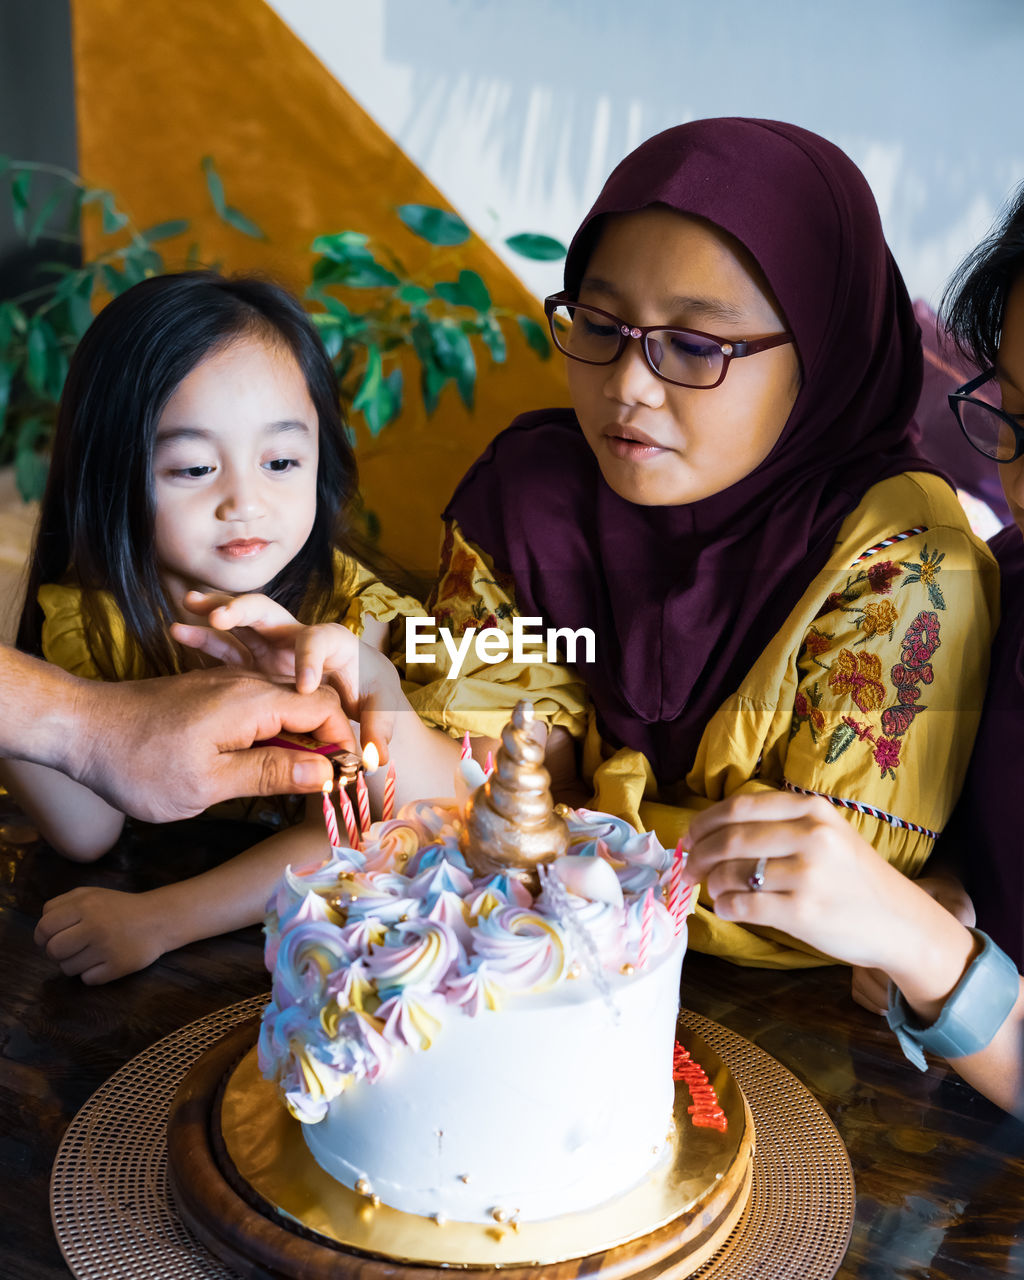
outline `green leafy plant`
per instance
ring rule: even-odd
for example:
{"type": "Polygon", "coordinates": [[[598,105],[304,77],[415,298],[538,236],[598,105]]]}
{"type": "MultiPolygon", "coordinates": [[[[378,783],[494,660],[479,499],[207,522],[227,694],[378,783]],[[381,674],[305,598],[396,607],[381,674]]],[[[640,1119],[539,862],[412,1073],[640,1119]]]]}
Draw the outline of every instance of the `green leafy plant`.
{"type": "MultiPolygon", "coordinates": [[[[509,329],[543,360],[550,356],[549,337],[535,319],[496,306],[481,275],[459,265],[458,248],[470,238],[470,229],[457,215],[431,206],[406,204],[395,211],[406,227],[433,247],[425,266],[414,271],[363,232],[346,230],[315,237],[311,281],[304,295],[336,369],[341,399],[351,419],[361,419],[374,437],[398,417],[404,401],[402,351],[419,364],[419,391],[428,415],[434,414],[445,386],[453,384],[465,405],[472,409],[477,376],[477,352],[481,346],[495,364],[506,360],[509,329]]],[[[70,356],[105,296],[116,296],[145,278],[168,270],[160,245],[189,231],[187,219],[173,219],[140,229],[109,191],[88,187],[78,175],[56,166],[0,158],[0,179],[8,183],[14,224],[30,247],[41,241],[80,246],[82,221],[91,205],[99,210],[103,247],[80,265],[51,261],[37,265],[43,283],[0,301],[0,465],[13,461],[18,489],[26,499],[40,496],[45,482],[48,449],[70,356]],[[44,176],[54,188],[36,208],[33,190],[44,176]]],[[[228,202],[223,183],[211,156],[200,162],[209,198],[218,216],[240,234],[265,240],[262,228],[228,202]]],[[[548,235],[520,234],[506,238],[507,247],[527,258],[552,261],[565,256],[565,247],[548,235]]],[[[184,267],[206,265],[197,244],[190,245],[184,267]]]]}

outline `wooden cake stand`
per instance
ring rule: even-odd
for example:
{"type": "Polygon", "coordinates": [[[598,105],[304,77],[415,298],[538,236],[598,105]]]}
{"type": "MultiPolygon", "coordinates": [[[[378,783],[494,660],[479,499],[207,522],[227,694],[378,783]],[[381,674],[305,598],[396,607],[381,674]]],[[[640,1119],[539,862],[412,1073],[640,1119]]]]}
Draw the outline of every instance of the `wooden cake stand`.
{"type": "MultiPolygon", "coordinates": [[[[357,1251],[295,1222],[284,1228],[277,1187],[267,1187],[271,1200],[240,1178],[229,1150],[245,1165],[254,1155],[216,1125],[213,1116],[247,1095],[243,1068],[253,1032],[246,1028],[231,1045],[221,1039],[260,1013],[265,994],[219,1010],[177,1030],[127,1062],[81,1107],[64,1136],[53,1167],[49,1197],[55,1236],[71,1273],[78,1280],[137,1280],[140,1275],[174,1276],[176,1280],[234,1280],[238,1275],[269,1280],[295,1274],[376,1280],[425,1280],[451,1274],[452,1267],[392,1259],[396,1236],[357,1251]],[[304,1260],[285,1271],[279,1250],[283,1231],[290,1247],[312,1243],[321,1251],[316,1264],[304,1260]],[[200,1062],[207,1084],[197,1075],[182,1084],[200,1062]],[[219,1046],[216,1062],[206,1054],[219,1046]]],[[[552,1280],[598,1273],[623,1280],[646,1266],[648,1276],[715,1280],[832,1280],[847,1249],[855,1206],[852,1172],[843,1142],[820,1104],[795,1076],[762,1049],[718,1023],[682,1009],[679,1036],[720,1088],[713,1061],[722,1060],[757,1131],[749,1195],[732,1231],[725,1234],[732,1213],[708,1197],[699,1215],[676,1214],[632,1241],[598,1249],[596,1233],[578,1250],[542,1267],[501,1263],[503,1280],[542,1274],[552,1280]]],[[[271,1167],[285,1151],[271,1146],[265,1124],[255,1148],[272,1150],[271,1167]]],[[[364,1226],[386,1216],[362,1202],[367,1218],[351,1215],[364,1226]]],[[[286,1113],[276,1103],[264,1119],[272,1124],[286,1113]]],[[[429,1223],[434,1241],[450,1236],[429,1223]]],[[[738,1200],[746,1195],[743,1177],[738,1179],[738,1200]]],[[[525,1241],[536,1223],[517,1233],[525,1241]]],[[[297,1181],[286,1168],[285,1180],[294,1186],[297,1181]]],[[[730,1117],[730,1139],[738,1132],[730,1117]]]]}
{"type": "Polygon", "coordinates": [[[258,1027],[254,1021],[228,1034],[197,1061],[182,1083],[172,1105],[167,1129],[169,1181],[183,1221],[216,1256],[244,1276],[377,1280],[440,1280],[455,1267],[502,1276],[503,1280],[555,1280],[600,1275],[616,1280],[645,1275],[688,1277],[723,1245],[744,1212],[751,1187],[754,1140],[751,1112],[727,1068],[696,1032],[680,1026],[681,1040],[713,1084],[728,1121],[725,1131],[695,1127],[687,1108],[691,1101],[687,1085],[677,1082],[676,1135],[671,1159],[638,1189],[594,1211],[516,1227],[434,1221],[373,1204],[324,1173],[307,1150],[299,1123],[290,1117],[273,1087],[259,1076],[253,1047],[258,1027]]]}

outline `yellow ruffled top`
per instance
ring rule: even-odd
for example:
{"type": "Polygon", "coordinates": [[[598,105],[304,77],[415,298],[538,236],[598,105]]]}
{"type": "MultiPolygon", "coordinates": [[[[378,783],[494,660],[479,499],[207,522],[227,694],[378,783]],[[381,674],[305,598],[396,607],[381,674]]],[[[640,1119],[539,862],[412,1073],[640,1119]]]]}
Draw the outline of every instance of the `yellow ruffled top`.
{"type": "MultiPolygon", "coordinates": [[[[335,550],[334,555],[334,592],[327,616],[349,628],[356,635],[362,634],[366,617],[392,624],[392,644],[404,650],[403,619],[412,616],[424,616],[423,606],[411,596],[403,595],[386,586],[365,566],[335,550]]],[[[42,633],[43,656],[49,661],[78,676],[94,679],[102,678],[87,639],[81,589],[76,584],[45,584],[39,589],[38,600],[44,614],[42,633]]],[[[127,641],[123,617],[111,597],[101,592],[98,601],[117,679],[140,679],[152,675],[127,641]]]]}
{"type": "MultiPolygon", "coordinates": [[[[989,648],[998,620],[998,572],[987,546],[973,535],[953,491],[938,477],[914,472],[892,477],[872,487],[842,525],[828,563],[736,690],[711,718],[702,737],[693,768],[682,783],[663,790],[643,754],[602,741],[581,678],[554,665],[466,663],[464,679],[445,681],[447,653],[438,645],[435,666],[409,669],[422,686],[411,699],[422,717],[449,730],[495,735],[521,696],[533,697],[539,715],[583,740],[583,775],[594,791],[594,807],[623,817],[672,847],[698,810],[738,792],[785,788],[826,796],[888,861],[910,876],[919,874],[959,795],[975,735],[988,671],[989,648]]],[[[448,529],[438,582],[426,611],[457,634],[468,625],[510,628],[516,610],[512,586],[454,525],[448,529]]],[[[690,920],[690,946],[749,965],[795,967],[823,963],[823,957],[780,935],[721,920],[703,903],[690,920]]]]}

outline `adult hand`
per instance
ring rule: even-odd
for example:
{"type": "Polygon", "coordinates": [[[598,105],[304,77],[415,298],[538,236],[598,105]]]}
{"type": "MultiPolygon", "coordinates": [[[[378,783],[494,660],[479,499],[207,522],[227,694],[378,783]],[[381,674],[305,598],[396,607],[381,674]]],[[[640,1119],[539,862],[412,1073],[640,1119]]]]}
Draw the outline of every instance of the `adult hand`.
{"type": "Polygon", "coordinates": [[[255,741],[272,738],[283,731],[308,734],[353,749],[356,739],[334,691],[325,687],[304,695],[256,674],[222,667],[130,683],[76,682],[71,709],[71,725],[63,758],[52,763],[124,812],[156,823],[192,817],[215,803],[232,797],[318,791],[331,776],[331,763],[316,754],[252,745],[255,741]]]}
{"type": "Polygon", "coordinates": [[[173,624],[172,633],[180,643],[201,650],[219,661],[257,667],[262,671],[281,677],[293,677],[300,693],[314,691],[325,677],[337,691],[346,714],[359,722],[362,742],[374,741],[383,762],[388,760],[396,712],[408,709],[397,671],[388,658],[340,624],[301,625],[281,606],[260,593],[231,597],[210,593],[189,592],[184,599],[189,610],[208,618],[210,627],[173,624]]]}

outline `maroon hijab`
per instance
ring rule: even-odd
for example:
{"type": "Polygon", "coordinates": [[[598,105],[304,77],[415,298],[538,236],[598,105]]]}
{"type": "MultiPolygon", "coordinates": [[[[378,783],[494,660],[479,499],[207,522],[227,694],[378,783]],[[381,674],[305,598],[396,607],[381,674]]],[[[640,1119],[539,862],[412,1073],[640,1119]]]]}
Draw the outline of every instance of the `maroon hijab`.
{"type": "Polygon", "coordinates": [[[570,246],[565,269],[566,289],[577,290],[604,216],[659,204],[707,219],[736,237],[757,260],[782,308],[801,362],[803,385],[777,445],[754,472],[722,492],[688,505],[649,508],[624,501],[608,487],[571,411],[553,410],[524,415],[499,435],[461,483],[445,513],[514,580],[518,609],[556,626],[594,629],[597,660],[581,667],[605,737],[644,752],[663,782],[686,774],[707,721],[743,678],[828,557],[841,522],[874,483],[899,472],[936,470],[915,452],[913,414],[922,381],[921,338],[906,289],[883,237],[876,205],[863,175],[835,145],[798,127],[770,121],[726,118],[698,121],[665,131],[642,144],[615,169],[570,246]]]}

